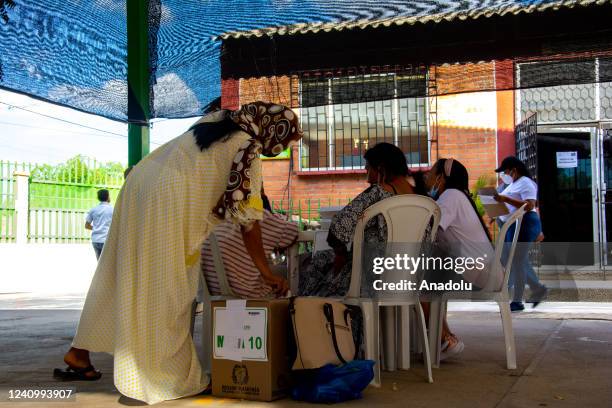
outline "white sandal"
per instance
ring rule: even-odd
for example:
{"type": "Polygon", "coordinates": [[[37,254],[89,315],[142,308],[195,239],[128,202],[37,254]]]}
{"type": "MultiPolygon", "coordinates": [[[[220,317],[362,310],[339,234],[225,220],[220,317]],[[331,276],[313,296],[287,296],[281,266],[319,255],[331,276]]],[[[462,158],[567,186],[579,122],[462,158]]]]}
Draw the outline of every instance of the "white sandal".
{"type": "Polygon", "coordinates": [[[443,344],[442,342],[440,357],[440,362],[451,357],[455,356],[459,354],[464,350],[465,346],[463,342],[457,338],[454,334],[451,334],[445,338],[443,344]]]}

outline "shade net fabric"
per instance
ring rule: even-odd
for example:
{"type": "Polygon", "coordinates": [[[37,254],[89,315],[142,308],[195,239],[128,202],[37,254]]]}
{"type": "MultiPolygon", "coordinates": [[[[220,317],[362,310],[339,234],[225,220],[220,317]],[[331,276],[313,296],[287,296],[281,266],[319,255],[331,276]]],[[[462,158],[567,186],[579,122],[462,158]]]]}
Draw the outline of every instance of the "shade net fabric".
{"type": "MultiPolygon", "coordinates": [[[[359,32],[419,24],[426,26],[525,14],[600,7],[611,2],[598,0],[470,0],[462,1],[430,0],[405,1],[343,0],[149,0],[150,108],[152,118],[180,118],[200,115],[218,101],[227,106],[254,99],[279,100],[293,106],[320,106],[335,101],[380,100],[428,95],[612,81],[612,41],[592,41],[554,50],[543,50],[540,55],[518,55],[480,60],[481,54],[445,60],[428,58],[408,64],[391,64],[375,59],[365,66],[319,61],[319,66],[289,67],[275,71],[276,62],[288,57],[283,48],[275,46],[277,39],[300,36],[316,42],[318,35],[335,31],[359,32]],[[234,72],[222,62],[227,52],[229,64],[243,57],[250,62],[234,72]],[[522,81],[517,80],[517,64],[539,62],[523,68],[522,81]],[[264,49],[257,43],[256,38],[267,38],[264,49]],[[321,87],[321,77],[334,84],[321,87]]],[[[0,0],[0,87],[119,121],[128,121],[126,0],[0,0]]]]}

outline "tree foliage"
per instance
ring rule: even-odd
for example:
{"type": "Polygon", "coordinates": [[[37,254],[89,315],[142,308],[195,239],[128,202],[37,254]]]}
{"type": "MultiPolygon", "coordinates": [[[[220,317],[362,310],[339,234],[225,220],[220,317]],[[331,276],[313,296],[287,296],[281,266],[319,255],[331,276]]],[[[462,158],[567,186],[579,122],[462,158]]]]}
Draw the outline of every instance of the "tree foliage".
{"type": "Polygon", "coordinates": [[[103,184],[106,185],[120,184],[123,180],[123,173],[124,169],[122,163],[114,162],[98,163],[81,155],[78,155],[62,163],[55,165],[44,164],[35,166],[31,172],[32,181],[37,182],[50,182],[71,183],[89,185],[103,184]]]}

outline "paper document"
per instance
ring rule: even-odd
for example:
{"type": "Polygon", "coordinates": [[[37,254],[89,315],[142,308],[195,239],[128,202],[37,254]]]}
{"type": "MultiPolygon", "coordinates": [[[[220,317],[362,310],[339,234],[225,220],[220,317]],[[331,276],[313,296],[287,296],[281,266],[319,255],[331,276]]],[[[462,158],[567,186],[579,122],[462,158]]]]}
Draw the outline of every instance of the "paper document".
{"type": "Polygon", "coordinates": [[[508,214],[509,212],[505,204],[496,201],[494,197],[497,193],[496,189],[492,187],[486,187],[478,190],[478,196],[482,205],[487,215],[492,218],[496,218],[502,215],[508,214]]]}
{"type": "Polygon", "coordinates": [[[483,205],[491,205],[499,203],[493,198],[495,197],[492,196],[487,196],[479,195],[480,200],[483,205]]]}
{"type": "Polygon", "coordinates": [[[268,361],[267,348],[267,324],[268,316],[266,308],[258,307],[241,307],[247,300],[227,301],[227,302],[227,307],[214,307],[213,344],[213,358],[218,359],[223,359],[241,362],[245,360],[268,361]],[[232,306],[231,302],[235,302],[232,306]]]}

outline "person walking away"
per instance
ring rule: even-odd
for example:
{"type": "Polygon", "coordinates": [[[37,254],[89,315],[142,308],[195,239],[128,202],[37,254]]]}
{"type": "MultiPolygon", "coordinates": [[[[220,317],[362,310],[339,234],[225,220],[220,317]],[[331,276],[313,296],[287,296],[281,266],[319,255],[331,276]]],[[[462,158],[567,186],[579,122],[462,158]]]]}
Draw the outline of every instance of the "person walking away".
{"type": "Polygon", "coordinates": [[[99,259],[108,234],[113,214],[113,208],[110,204],[110,196],[109,191],[105,189],[102,189],[97,192],[97,196],[100,204],[90,210],[87,214],[86,219],[85,228],[92,231],[91,237],[92,243],[97,259],[99,259]]]}
{"type": "MultiPolygon", "coordinates": [[[[548,290],[539,280],[534,271],[529,259],[529,252],[535,242],[541,235],[542,231],[540,219],[536,211],[537,195],[537,184],[532,180],[524,163],[516,157],[510,156],[504,159],[501,164],[495,171],[501,174],[503,182],[508,185],[501,193],[495,196],[496,200],[505,204],[509,211],[508,215],[500,216],[501,221],[505,222],[521,206],[526,205],[519,235],[510,272],[509,286],[514,288],[512,301],[510,305],[512,311],[516,312],[524,310],[523,300],[525,285],[529,285],[531,292],[531,298],[528,302],[535,307],[546,297],[548,290]]],[[[512,241],[516,225],[512,225],[508,230],[505,240],[507,243],[512,241]]]]}

